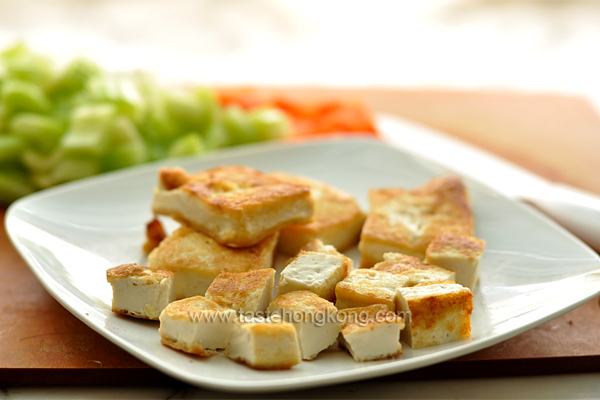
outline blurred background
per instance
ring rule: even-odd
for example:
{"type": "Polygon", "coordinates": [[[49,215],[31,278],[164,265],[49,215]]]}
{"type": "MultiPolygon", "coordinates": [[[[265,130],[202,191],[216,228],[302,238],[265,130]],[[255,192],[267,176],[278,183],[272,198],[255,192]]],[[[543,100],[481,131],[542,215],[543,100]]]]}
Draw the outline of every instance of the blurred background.
{"type": "Polygon", "coordinates": [[[75,55],[88,55],[107,69],[119,71],[140,68],[151,71],[164,81],[218,84],[277,84],[349,86],[422,87],[473,89],[501,89],[581,94],[600,104],[600,82],[597,78],[600,65],[600,1],[489,0],[361,1],[224,0],[171,1],[135,0],[123,1],[66,0],[62,1],[0,1],[0,47],[23,39],[34,48],[46,51],[58,59],[69,59],[75,55]]]}

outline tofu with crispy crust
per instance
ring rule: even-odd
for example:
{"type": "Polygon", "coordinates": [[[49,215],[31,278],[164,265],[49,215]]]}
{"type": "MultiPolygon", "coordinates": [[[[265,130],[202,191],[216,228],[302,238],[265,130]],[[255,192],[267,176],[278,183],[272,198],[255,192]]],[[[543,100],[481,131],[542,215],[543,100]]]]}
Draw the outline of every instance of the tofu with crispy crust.
{"type": "Polygon", "coordinates": [[[365,307],[344,309],[339,311],[341,319],[345,321],[342,326],[339,342],[341,347],[346,349],[356,361],[361,362],[394,358],[402,355],[402,346],[400,342],[400,332],[405,326],[403,319],[394,313],[385,305],[378,304],[365,307]]]}
{"type": "Polygon", "coordinates": [[[272,267],[274,253],[278,234],[273,234],[254,246],[243,248],[233,248],[222,245],[204,234],[186,226],[181,226],[173,234],[162,241],[159,246],[152,251],[148,257],[148,265],[152,267],[167,269],[175,272],[174,283],[176,299],[200,295],[204,295],[209,286],[221,271],[232,272],[244,272],[272,267]]]}
{"type": "Polygon", "coordinates": [[[340,332],[340,324],[337,318],[337,308],[330,302],[309,291],[303,290],[286,293],[281,295],[272,300],[269,306],[269,313],[279,315],[284,321],[293,323],[297,333],[301,354],[303,360],[312,360],[322,351],[328,348],[331,344],[335,343],[340,332]]]}
{"type": "Polygon", "coordinates": [[[308,290],[330,301],[334,301],[335,297],[335,288],[337,283],[344,279],[352,268],[353,261],[349,258],[337,252],[334,254],[301,250],[299,254],[290,261],[281,273],[278,288],[278,295],[293,291],[302,290],[308,290]]]}
{"type": "Polygon", "coordinates": [[[174,272],[168,270],[139,266],[135,263],[118,266],[107,270],[107,280],[113,289],[112,308],[113,312],[138,318],[157,320],[161,312],[168,304],[174,300],[173,283],[174,272]]]}
{"type": "Polygon", "coordinates": [[[223,349],[227,346],[232,329],[236,321],[236,312],[221,306],[201,296],[196,296],[173,302],[164,309],[160,316],[159,334],[164,345],[181,351],[206,357],[217,354],[217,350],[223,349]]]}
{"type": "Polygon", "coordinates": [[[224,166],[214,168],[195,174],[187,174],[182,168],[163,168],[159,170],[158,184],[154,191],[152,209],[155,213],[167,215],[200,231],[222,244],[232,247],[246,247],[254,245],[285,227],[294,224],[302,224],[310,222],[314,207],[309,187],[280,179],[245,166],[224,166]]]}
{"type": "Polygon", "coordinates": [[[418,258],[397,253],[386,253],[382,262],[376,264],[372,269],[391,273],[408,277],[409,279],[406,286],[414,286],[418,284],[427,283],[447,281],[455,281],[456,277],[456,272],[434,265],[427,264],[423,262],[418,258]]]}
{"type": "Polygon", "coordinates": [[[368,306],[374,304],[383,304],[393,311],[395,310],[395,300],[397,288],[406,286],[409,281],[409,277],[386,272],[369,269],[357,269],[350,272],[346,278],[337,284],[335,288],[336,302],[336,307],[339,309],[362,307],[368,306]]]}
{"type": "Polygon", "coordinates": [[[344,251],[357,244],[365,217],[357,202],[353,196],[322,182],[300,176],[293,175],[281,172],[270,174],[283,180],[310,187],[314,204],[314,212],[311,223],[303,224],[296,224],[285,227],[280,231],[280,238],[277,250],[293,257],[306,244],[314,239],[320,239],[323,243],[332,245],[340,251],[344,251]]]}
{"type": "Polygon", "coordinates": [[[391,252],[409,255],[424,259],[427,246],[441,232],[450,232],[463,235],[473,235],[474,227],[473,217],[466,188],[460,178],[455,175],[445,175],[437,177],[420,187],[409,190],[394,188],[375,189],[370,191],[369,196],[371,208],[362,231],[359,246],[362,258],[361,267],[368,268],[383,260],[383,254],[391,252]]]}
{"type": "Polygon", "coordinates": [[[403,312],[406,320],[406,327],[402,332],[401,338],[413,348],[422,348],[468,338],[471,336],[471,325],[470,321],[473,308],[473,295],[469,289],[455,283],[439,283],[441,284],[420,285],[412,287],[399,288],[397,292],[396,305],[397,311],[403,312]]]}
{"type": "Polygon", "coordinates": [[[485,241],[474,237],[458,235],[450,233],[442,233],[434,238],[434,239],[428,247],[426,253],[426,263],[433,264],[456,272],[456,282],[472,290],[474,289],[478,275],[477,271],[480,259],[483,253],[485,246],[485,241]]]}
{"type": "Polygon", "coordinates": [[[270,268],[236,273],[228,272],[221,272],[213,281],[206,292],[205,297],[224,307],[230,308],[244,314],[260,315],[264,314],[271,300],[274,283],[275,270],[270,268]]]}
{"type": "Polygon", "coordinates": [[[225,353],[228,357],[238,362],[242,362],[256,369],[288,369],[301,362],[301,356],[296,331],[292,324],[284,321],[267,319],[253,320],[242,319],[233,325],[232,333],[225,353]]]}

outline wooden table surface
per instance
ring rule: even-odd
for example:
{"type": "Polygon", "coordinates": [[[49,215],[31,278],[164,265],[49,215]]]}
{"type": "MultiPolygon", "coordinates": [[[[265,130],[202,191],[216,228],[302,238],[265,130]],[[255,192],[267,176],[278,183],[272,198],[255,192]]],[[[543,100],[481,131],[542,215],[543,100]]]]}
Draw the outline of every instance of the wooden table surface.
{"type": "MultiPolygon", "coordinates": [[[[456,92],[431,90],[355,89],[294,89],[294,95],[327,98],[359,98],[369,103],[374,110],[394,114],[426,124],[480,146],[554,181],[567,183],[600,195],[600,179],[597,174],[600,169],[600,119],[585,99],[549,94],[532,94],[505,92],[456,92]]],[[[0,385],[37,384],[108,384],[113,385],[174,383],[171,379],[152,369],[102,338],[69,313],[46,292],[8,241],[5,232],[0,230],[0,385]]],[[[461,358],[426,368],[384,378],[397,379],[495,376],[600,371],[600,297],[562,316],[497,345],[461,358]]],[[[288,93],[290,89],[272,89],[288,93]]],[[[0,217],[4,220],[4,211],[0,209],[0,217]]]]}

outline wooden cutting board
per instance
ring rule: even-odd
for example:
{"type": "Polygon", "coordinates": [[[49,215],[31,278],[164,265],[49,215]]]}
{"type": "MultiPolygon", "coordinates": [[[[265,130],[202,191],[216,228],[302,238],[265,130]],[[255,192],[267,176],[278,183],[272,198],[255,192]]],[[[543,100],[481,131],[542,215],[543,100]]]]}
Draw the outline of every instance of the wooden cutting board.
{"type": "MultiPolygon", "coordinates": [[[[600,170],[600,120],[585,99],[546,94],[386,90],[374,89],[355,90],[343,89],[294,89],[293,92],[301,96],[334,98],[348,97],[365,99],[376,111],[392,113],[430,125],[485,148],[552,180],[564,182],[600,194],[600,180],[595,173],[600,170]]],[[[172,379],[147,366],[101,337],[69,313],[47,293],[11,245],[3,228],[0,232],[0,385],[60,384],[111,385],[176,383],[172,379]]],[[[470,355],[430,367],[384,378],[389,379],[446,378],[600,371],[600,297],[558,318],[509,340],[470,355]]],[[[273,89],[289,93],[291,89],[273,89]]],[[[0,210],[0,217],[4,220],[4,210],[0,210]]]]}

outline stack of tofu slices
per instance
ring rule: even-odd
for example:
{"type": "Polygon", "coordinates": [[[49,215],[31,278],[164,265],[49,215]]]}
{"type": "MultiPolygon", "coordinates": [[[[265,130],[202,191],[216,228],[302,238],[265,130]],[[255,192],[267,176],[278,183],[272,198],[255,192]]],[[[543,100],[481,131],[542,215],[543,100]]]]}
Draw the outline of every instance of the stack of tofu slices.
{"type": "Polygon", "coordinates": [[[472,291],[477,282],[477,267],[485,245],[483,240],[473,237],[474,223],[466,189],[459,177],[452,175],[436,177],[423,186],[409,190],[397,188],[372,189],[369,194],[371,209],[366,217],[352,196],[322,182],[281,172],[268,174],[245,166],[223,166],[192,174],[178,168],[160,169],[152,204],[153,213],[169,216],[182,224],[168,237],[157,219],[148,224],[148,241],[143,247],[148,254],[148,267],[126,264],[107,270],[107,278],[113,289],[112,311],[121,314],[160,321],[159,333],[163,344],[177,350],[206,357],[222,353],[234,360],[259,369],[288,369],[304,360],[311,360],[336,343],[359,362],[399,357],[402,353],[401,340],[415,349],[468,338],[471,334],[472,291]],[[276,271],[272,265],[276,252],[292,257],[280,273],[275,291],[276,271]],[[358,244],[361,254],[361,268],[354,268],[352,260],[341,253],[358,244]]]}

